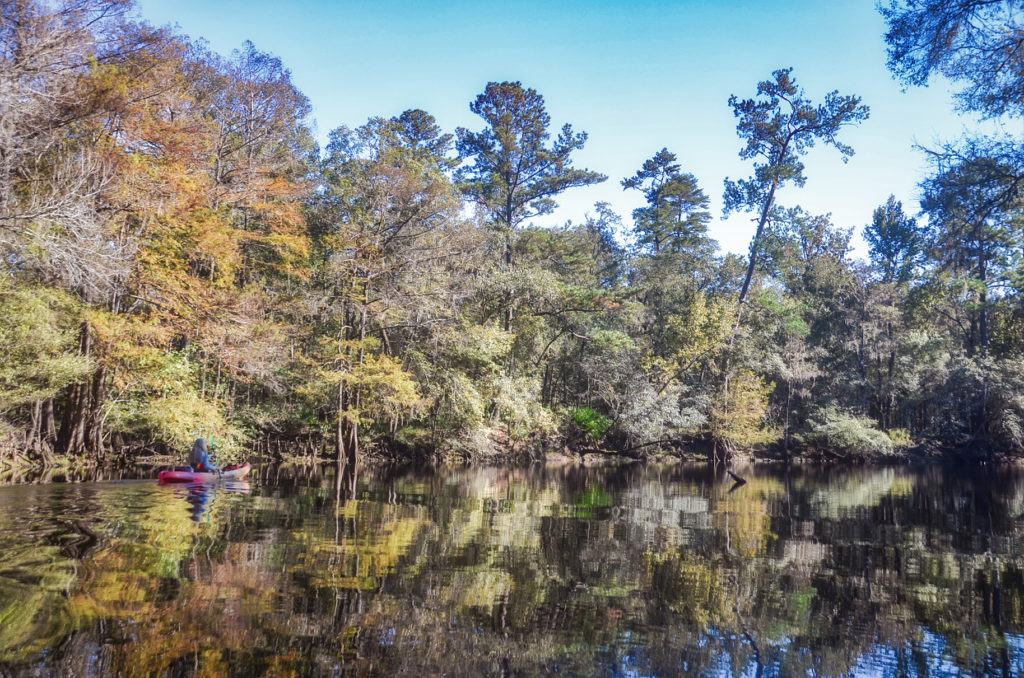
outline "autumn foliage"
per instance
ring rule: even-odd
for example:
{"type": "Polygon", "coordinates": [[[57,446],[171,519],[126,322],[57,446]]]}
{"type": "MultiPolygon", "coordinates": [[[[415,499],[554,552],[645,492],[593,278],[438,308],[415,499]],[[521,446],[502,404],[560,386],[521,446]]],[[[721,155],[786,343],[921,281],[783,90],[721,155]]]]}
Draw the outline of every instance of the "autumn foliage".
{"type": "MultiPolygon", "coordinates": [[[[757,451],[789,458],[849,439],[873,441],[850,449],[897,449],[925,437],[1022,449],[1021,234],[1022,153],[1011,143],[973,143],[936,153],[936,175],[922,184],[927,229],[891,197],[865,229],[871,263],[851,258],[851,227],[777,202],[777,189],[805,184],[803,157],[816,143],[852,155],[842,136],[869,113],[856,95],[808,96],[785,67],[758,85],[754,98],[730,98],[749,178],[725,181],[725,210],[749,213],[755,226],[747,256],[722,253],[709,234],[709,196],[676,154],[663,147],[620,184],[644,199],[627,224],[604,203],[562,227],[539,227],[532,219],[551,214],[561,193],[605,181],[604,174],[574,165],[588,135],[553,123],[540,93],[518,82],[491,82],[470,105],[478,126],[445,133],[429,113],[414,109],[329,131],[321,148],[310,126],[311,106],[279,59],[248,42],[227,56],[172,30],[139,22],[129,0],[0,0],[0,393],[0,465],[45,464],[183,450],[198,436],[214,438],[224,458],[289,451],[355,463],[365,451],[399,458],[597,452],[757,451]]],[[[920,38],[894,6],[889,15],[896,47],[920,38]]],[[[956,41],[934,49],[968,49],[956,41]]]]}

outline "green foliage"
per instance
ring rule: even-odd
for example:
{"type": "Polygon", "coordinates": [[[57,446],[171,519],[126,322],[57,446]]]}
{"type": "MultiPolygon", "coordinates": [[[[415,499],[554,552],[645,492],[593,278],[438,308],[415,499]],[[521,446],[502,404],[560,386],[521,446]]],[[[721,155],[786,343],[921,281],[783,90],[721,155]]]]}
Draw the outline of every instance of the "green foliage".
{"type": "Polygon", "coordinates": [[[965,0],[955,3],[938,0],[891,0],[887,5],[880,3],[880,10],[887,23],[886,40],[889,70],[905,84],[923,86],[935,75],[941,75],[962,86],[956,94],[958,102],[965,110],[976,111],[988,116],[1008,114],[1019,116],[1024,110],[1020,96],[1022,75],[1022,57],[1018,42],[1004,38],[1020,29],[1015,4],[985,0],[965,0]]]}
{"type": "Polygon", "coordinates": [[[873,264],[880,273],[883,283],[906,284],[913,279],[921,262],[924,248],[924,235],[914,219],[904,214],[902,204],[891,194],[885,204],[876,208],[873,214],[871,223],[864,229],[864,238],[869,246],[869,254],[873,264]]]}
{"type": "Polygon", "coordinates": [[[23,285],[8,277],[0,276],[0,354],[5,356],[0,365],[0,411],[55,396],[62,389],[85,378],[95,367],[90,357],[80,355],[77,350],[79,328],[82,321],[77,306],[73,300],[60,291],[40,286],[23,285]]]}
{"type": "Polygon", "coordinates": [[[708,258],[713,252],[717,244],[707,236],[707,225],[710,221],[709,200],[692,174],[682,173],[675,155],[663,148],[659,153],[645,162],[633,177],[627,178],[621,182],[624,189],[635,189],[641,191],[647,201],[647,206],[638,208],[633,212],[638,247],[657,255],[664,251],[679,253],[687,252],[691,256],[697,258],[708,258]]]}
{"type": "Polygon", "coordinates": [[[1024,447],[1024,360],[1019,358],[997,362],[991,374],[989,409],[991,413],[988,424],[991,434],[1003,443],[1018,449],[1024,447]]]}
{"type": "Polygon", "coordinates": [[[550,117],[546,110],[543,97],[533,88],[525,88],[518,82],[491,82],[470,106],[470,110],[485,121],[486,127],[478,134],[462,127],[456,130],[458,152],[462,157],[473,162],[460,169],[461,186],[464,193],[491,213],[504,229],[514,229],[526,219],[551,212],[556,205],[552,197],[570,188],[597,183],[605,179],[604,175],[589,170],[572,168],[571,155],[583,147],[587,137],[586,133],[574,133],[569,125],[564,126],[553,143],[548,146],[550,117]]]}
{"type": "Polygon", "coordinates": [[[125,383],[119,399],[108,406],[109,423],[114,430],[135,435],[142,439],[163,443],[174,452],[185,454],[198,436],[210,438],[216,442],[218,456],[223,461],[236,461],[243,456],[243,447],[247,434],[238,421],[228,416],[224,401],[211,394],[202,395],[195,373],[198,367],[185,353],[151,350],[140,354],[133,365],[131,382],[125,383]]]}
{"type": "Polygon", "coordinates": [[[579,428],[587,437],[591,443],[596,443],[601,439],[612,425],[611,420],[590,408],[584,407],[575,409],[570,416],[573,424],[579,428]]]}
{"type": "Polygon", "coordinates": [[[758,297],[758,302],[769,312],[777,316],[785,334],[806,339],[812,331],[803,317],[807,307],[789,296],[781,297],[771,291],[766,292],[758,297]]]}
{"type": "Polygon", "coordinates": [[[816,412],[809,421],[808,432],[805,437],[808,442],[829,451],[833,451],[845,456],[860,457],[886,456],[892,454],[894,449],[893,442],[885,432],[878,429],[870,419],[855,416],[841,411],[833,407],[827,407],[816,412]]]}
{"type": "Polygon", "coordinates": [[[894,428],[886,432],[895,450],[912,446],[914,442],[908,430],[904,428],[894,428]]]}
{"type": "MultiPolygon", "coordinates": [[[[934,174],[921,186],[929,227],[920,227],[891,196],[865,230],[871,265],[850,260],[851,232],[824,215],[776,204],[778,191],[806,183],[804,158],[816,144],[835,148],[845,162],[853,153],[840,134],[869,115],[859,96],[830,92],[812,103],[787,69],[775,70],[750,98],[729,98],[750,176],[725,182],[724,211],[752,213],[756,226],[747,257],[720,253],[710,237],[707,193],[665,148],[620,183],[644,197],[627,225],[601,201],[583,220],[548,229],[529,221],[552,212],[560,194],[605,180],[598,172],[573,166],[588,137],[568,126],[553,129],[543,96],[518,82],[491,82],[469,105],[482,127],[446,133],[428,112],[416,109],[333,130],[320,150],[304,120],[311,108],[281,60],[247,43],[228,57],[104,12],[86,21],[63,19],[92,11],[71,3],[28,0],[18,5],[22,61],[0,61],[15,107],[5,129],[32,133],[0,135],[0,217],[6,225],[0,244],[0,438],[41,458],[102,456],[111,442],[185,450],[201,432],[215,437],[227,457],[242,453],[249,438],[282,437],[323,446],[325,437],[355,458],[358,449],[477,452],[522,450],[568,428],[600,444],[631,448],[709,436],[726,449],[755,447],[805,429],[809,441],[847,454],[880,454],[890,448],[926,434],[958,441],[981,437],[1024,450],[1022,195],[1022,154],[1017,144],[978,139],[936,152],[934,174]]],[[[1019,57],[979,28],[1013,21],[972,0],[955,13],[936,0],[894,1],[886,10],[891,68],[915,85],[939,71],[966,85],[961,103],[987,114],[1018,112],[1019,57]]]]}
{"type": "Polygon", "coordinates": [[[540,384],[535,379],[528,377],[512,377],[504,376],[497,379],[494,384],[495,390],[493,394],[494,402],[493,412],[496,417],[505,427],[510,442],[514,442],[532,434],[546,434],[554,430],[554,420],[549,410],[541,404],[538,394],[540,384]]]}
{"type": "Polygon", "coordinates": [[[804,165],[800,158],[819,142],[836,148],[845,160],[853,154],[853,149],[837,139],[841,128],[867,120],[869,110],[856,95],[839,95],[836,90],[826,94],[823,103],[816,105],[807,100],[792,76],[792,69],[780,69],[773,72],[772,79],[759,83],[757,97],[742,100],[734,95],[730,97],[729,104],[738,120],[736,133],[746,142],[739,154],[742,159],[755,161],[753,175],[746,179],[735,180],[725,179],[724,215],[736,211],[751,211],[759,213],[758,225],[751,243],[747,273],[740,291],[739,302],[743,303],[752,280],[764,230],[775,203],[776,190],[790,183],[801,186],[805,183],[804,165]]]}

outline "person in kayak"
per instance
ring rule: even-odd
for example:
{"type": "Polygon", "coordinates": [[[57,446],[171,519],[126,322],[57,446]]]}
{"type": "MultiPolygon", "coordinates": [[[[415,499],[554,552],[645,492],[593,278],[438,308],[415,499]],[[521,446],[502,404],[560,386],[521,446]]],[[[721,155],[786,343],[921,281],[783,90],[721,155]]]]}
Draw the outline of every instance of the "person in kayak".
{"type": "Polygon", "coordinates": [[[213,463],[208,452],[205,438],[198,438],[195,442],[189,456],[189,463],[195,471],[202,472],[219,472],[220,468],[213,463]]]}

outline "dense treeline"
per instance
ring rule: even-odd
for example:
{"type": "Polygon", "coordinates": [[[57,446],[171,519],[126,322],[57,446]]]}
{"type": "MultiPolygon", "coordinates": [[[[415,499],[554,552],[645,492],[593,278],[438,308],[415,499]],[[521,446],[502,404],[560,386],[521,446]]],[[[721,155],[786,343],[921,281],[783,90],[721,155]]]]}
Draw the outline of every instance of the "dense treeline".
{"type": "MultiPolygon", "coordinates": [[[[725,210],[749,213],[756,226],[747,258],[721,253],[706,231],[712,216],[706,191],[667,148],[656,153],[620,185],[645,199],[626,224],[602,202],[580,222],[540,229],[532,219],[552,212],[559,193],[608,179],[572,163],[587,134],[553,126],[540,94],[516,82],[492,83],[470,105],[480,127],[445,133],[425,111],[413,110],[333,131],[319,149],[306,122],[311,107],[280,60],[247,44],[226,58],[181,35],[133,21],[128,0],[0,0],[0,353],[0,460],[100,459],[112,452],[182,448],[198,434],[212,435],[226,452],[288,440],[353,461],[365,448],[396,455],[506,453],[596,447],[633,454],[698,447],[717,455],[758,446],[789,456],[821,449],[834,456],[885,454],[916,439],[1024,448],[1024,389],[1021,203],[1024,151],[1016,139],[975,138],[930,151],[935,170],[922,187],[921,215],[890,197],[865,228],[871,263],[850,258],[851,227],[776,201],[778,188],[805,183],[802,155],[817,143],[851,156],[842,131],[869,115],[859,98],[834,92],[809,100],[787,68],[775,72],[749,98],[731,97],[743,158],[752,164],[750,177],[725,181],[725,210]]],[[[891,70],[910,84],[924,84],[934,70],[962,83],[960,106],[992,116],[1019,116],[1024,54],[991,34],[995,19],[1014,27],[1019,3],[961,3],[956,12],[929,0],[885,8],[891,70]]]]}

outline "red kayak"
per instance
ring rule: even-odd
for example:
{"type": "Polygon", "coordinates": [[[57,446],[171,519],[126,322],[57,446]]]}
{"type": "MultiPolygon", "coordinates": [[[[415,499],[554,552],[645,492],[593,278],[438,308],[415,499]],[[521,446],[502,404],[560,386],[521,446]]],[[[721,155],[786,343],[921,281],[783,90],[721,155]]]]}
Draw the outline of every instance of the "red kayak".
{"type": "Polygon", "coordinates": [[[191,467],[179,467],[174,470],[161,471],[158,476],[158,482],[163,483],[192,483],[215,482],[222,480],[239,480],[245,477],[251,469],[249,462],[239,466],[227,466],[219,472],[203,472],[191,470],[191,467]]]}

